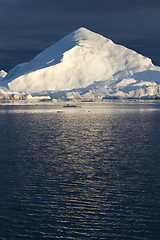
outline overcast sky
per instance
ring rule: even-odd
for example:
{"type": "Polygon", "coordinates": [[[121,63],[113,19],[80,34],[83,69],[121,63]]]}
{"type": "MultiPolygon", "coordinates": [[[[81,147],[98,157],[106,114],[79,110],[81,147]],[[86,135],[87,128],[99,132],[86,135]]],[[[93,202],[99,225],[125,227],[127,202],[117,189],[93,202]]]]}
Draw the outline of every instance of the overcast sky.
{"type": "Polygon", "coordinates": [[[48,47],[72,31],[82,26],[87,28],[113,40],[116,43],[121,44],[151,58],[153,63],[160,66],[160,0],[78,0],[80,1],[72,0],[0,0],[0,70],[3,69],[7,71],[17,64],[31,60],[35,55],[48,47]]]}

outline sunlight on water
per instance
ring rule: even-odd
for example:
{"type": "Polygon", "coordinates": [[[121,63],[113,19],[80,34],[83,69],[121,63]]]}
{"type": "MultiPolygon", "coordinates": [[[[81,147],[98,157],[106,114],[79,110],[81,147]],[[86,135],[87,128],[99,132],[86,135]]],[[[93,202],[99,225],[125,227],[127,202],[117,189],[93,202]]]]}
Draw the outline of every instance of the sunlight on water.
{"type": "Polygon", "coordinates": [[[91,108],[68,109],[48,107],[6,107],[0,109],[0,129],[1,133],[0,152],[1,159],[0,176],[1,207],[0,214],[1,238],[6,240],[11,239],[117,239],[141,239],[146,240],[159,239],[160,235],[159,227],[160,223],[159,207],[160,157],[160,111],[154,107],[120,106],[114,105],[113,107],[91,108]]]}

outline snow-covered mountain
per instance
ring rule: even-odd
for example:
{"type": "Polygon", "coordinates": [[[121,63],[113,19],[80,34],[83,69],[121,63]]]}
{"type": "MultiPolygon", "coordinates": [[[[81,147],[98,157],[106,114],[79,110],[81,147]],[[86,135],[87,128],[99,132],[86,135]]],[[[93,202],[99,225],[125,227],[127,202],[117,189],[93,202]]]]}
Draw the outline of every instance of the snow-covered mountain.
{"type": "Polygon", "coordinates": [[[9,71],[6,77],[1,81],[0,86],[9,88],[9,90],[18,92],[22,91],[26,93],[39,93],[43,91],[60,92],[65,92],[68,98],[77,97],[82,97],[89,98],[110,96],[121,97],[132,97],[155,96],[159,96],[160,88],[160,67],[154,66],[149,58],[143,56],[130,49],[114,43],[109,39],[83,28],[79,28],[79,29],[66,36],[55,44],[42,52],[35,57],[30,62],[18,65],[9,71]]]}
{"type": "Polygon", "coordinates": [[[0,73],[0,81],[8,74],[3,70],[1,70],[0,73]]]}

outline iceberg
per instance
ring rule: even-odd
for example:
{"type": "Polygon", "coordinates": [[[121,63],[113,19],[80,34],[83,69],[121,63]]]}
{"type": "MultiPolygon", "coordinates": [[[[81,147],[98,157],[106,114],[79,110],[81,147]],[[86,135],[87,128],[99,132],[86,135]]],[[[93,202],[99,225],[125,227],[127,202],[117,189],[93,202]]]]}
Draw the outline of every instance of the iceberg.
{"type": "Polygon", "coordinates": [[[7,74],[8,73],[3,70],[1,70],[0,73],[0,81],[7,75],[7,74]]]}
{"type": "Polygon", "coordinates": [[[45,92],[51,92],[53,95],[59,93],[65,96],[83,98],[102,98],[113,97],[138,98],[146,96],[159,96],[160,92],[160,67],[154,65],[150,59],[138,53],[123,46],[116,44],[111,40],[89,30],[85,28],[79,28],[63,38],[55,44],[40,53],[27,63],[20,64],[11,69],[8,74],[4,77],[0,83],[0,87],[4,87],[15,92],[22,92],[30,94],[45,92]]]}

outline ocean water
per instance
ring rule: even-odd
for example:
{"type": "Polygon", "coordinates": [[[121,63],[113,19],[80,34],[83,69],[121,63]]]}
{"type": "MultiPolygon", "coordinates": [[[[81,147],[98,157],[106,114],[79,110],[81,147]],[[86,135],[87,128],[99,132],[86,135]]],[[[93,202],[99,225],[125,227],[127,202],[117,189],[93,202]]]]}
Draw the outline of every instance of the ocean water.
{"type": "Polygon", "coordinates": [[[5,240],[30,239],[39,240],[44,239],[85,240],[92,239],[96,240],[107,239],[129,240],[133,239],[140,240],[160,240],[160,107],[149,104],[109,104],[89,106],[78,108],[57,108],[53,106],[0,106],[0,230],[0,239],[5,240]]]}

